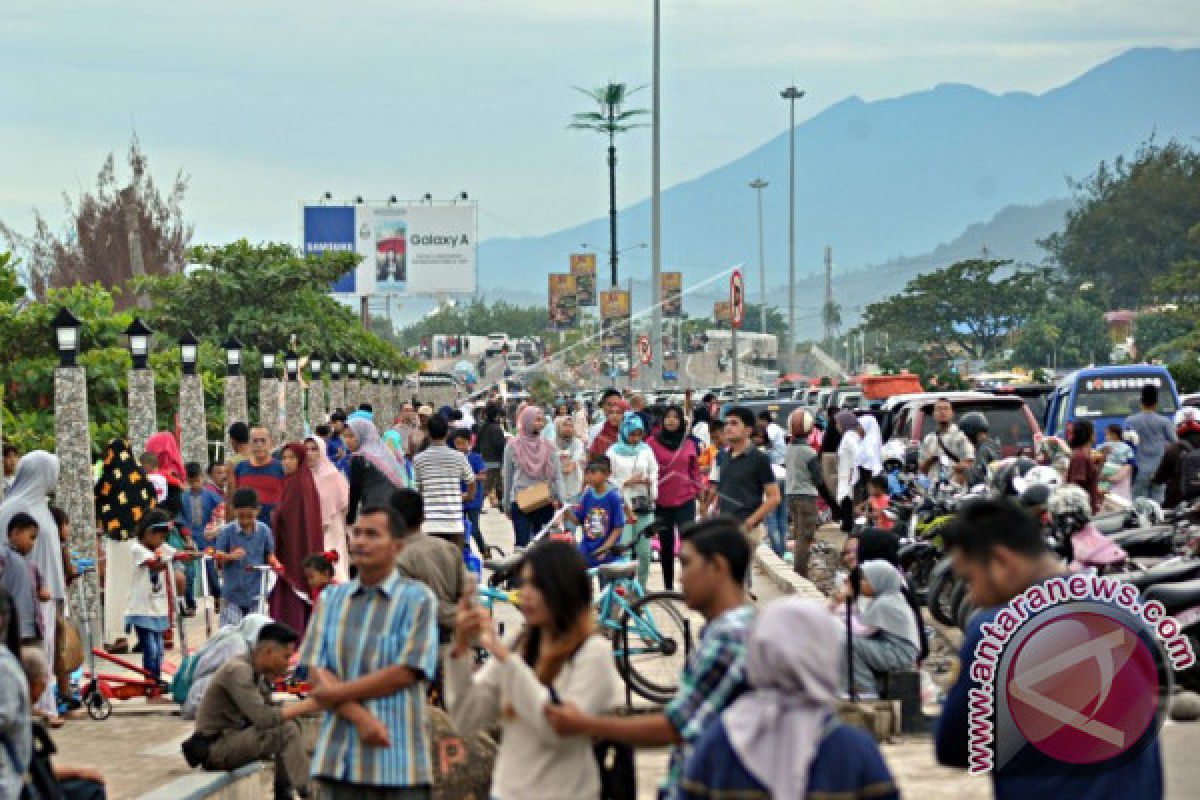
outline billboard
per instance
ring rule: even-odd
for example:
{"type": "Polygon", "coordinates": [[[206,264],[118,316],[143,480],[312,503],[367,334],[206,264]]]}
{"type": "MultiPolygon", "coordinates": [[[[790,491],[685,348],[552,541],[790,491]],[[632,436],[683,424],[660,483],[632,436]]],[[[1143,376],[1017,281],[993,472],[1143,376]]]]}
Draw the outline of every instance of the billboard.
{"type": "MultiPolygon", "coordinates": [[[[328,206],[316,206],[303,208],[303,250],[306,255],[338,251],[355,252],[356,230],[355,208],[351,206],[332,207],[328,206]]],[[[337,280],[331,290],[336,293],[355,294],[357,289],[356,284],[356,274],[352,271],[337,280]]]]}
{"type": "Polygon", "coordinates": [[[714,320],[720,325],[728,325],[732,320],[732,307],[730,301],[718,301],[714,303],[714,320]]]}
{"type": "Polygon", "coordinates": [[[334,285],[332,292],[359,295],[437,295],[474,293],[476,288],[476,238],[477,208],[473,203],[453,205],[405,204],[398,205],[310,206],[303,208],[305,252],[318,252],[329,249],[352,250],[363,257],[355,275],[345,276],[334,285]]]}
{"type": "Polygon", "coordinates": [[[662,272],[661,277],[661,290],[662,316],[670,318],[678,318],[682,316],[682,272],[662,272]]]}
{"type": "Polygon", "coordinates": [[[597,262],[595,253],[584,253],[570,255],[570,273],[576,277],[578,305],[582,307],[593,307],[597,304],[596,285],[597,262]]]}
{"type": "Polygon", "coordinates": [[[553,331],[563,331],[576,328],[578,324],[577,280],[575,275],[571,274],[554,273],[548,275],[548,328],[553,331]]]}
{"type": "Polygon", "coordinates": [[[630,291],[615,289],[599,292],[600,313],[602,324],[602,345],[610,349],[628,349],[629,343],[631,308],[630,291]]]}

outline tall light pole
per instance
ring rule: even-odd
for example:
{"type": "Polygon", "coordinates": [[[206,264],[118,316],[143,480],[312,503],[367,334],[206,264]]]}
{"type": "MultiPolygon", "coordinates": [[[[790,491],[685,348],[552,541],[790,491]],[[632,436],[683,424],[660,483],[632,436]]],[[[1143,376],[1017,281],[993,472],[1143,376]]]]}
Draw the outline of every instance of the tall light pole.
{"type": "Polygon", "coordinates": [[[762,190],[768,186],[768,182],[759,177],[749,183],[749,188],[755,189],[757,197],[758,231],[760,278],[760,333],[767,334],[765,306],[766,304],[765,255],[762,197],[762,190]]]}
{"type": "Polygon", "coordinates": [[[660,62],[660,0],[654,0],[653,15],[652,102],[652,237],[651,241],[652,259],[651,292],[652,314],[652,359],[651,368],[653,377],[651,388],[661,384],[663,367],[661,333],[662,328],[661,285],[661,213],[660,158],[661,107],[660,62]]]}
{"type": "Polygon", "coordinates": [[[795,298],[795,135],[795,101],[803,97],[805,93],[794,86],[790,86],[781,92],[781,97],[789,102],[789,218],[788,222],[789,236],[789,265],[788,324],[786,339],[786,369],[791,373],[794,354],[795,298]]]}

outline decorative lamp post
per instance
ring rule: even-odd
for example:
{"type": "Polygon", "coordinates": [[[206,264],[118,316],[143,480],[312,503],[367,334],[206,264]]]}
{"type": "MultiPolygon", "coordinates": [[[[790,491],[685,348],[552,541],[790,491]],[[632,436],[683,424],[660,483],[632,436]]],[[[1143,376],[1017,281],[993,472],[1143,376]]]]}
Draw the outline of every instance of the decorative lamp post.
{"type": "Polygon", "coordinates": [[[275,352],[263,350],[261,354],[261,361],[262,371],[260,381],[259,404],[259,424],[267,429],[273,438],[278,435],[280,428],[280,391],[279,382],[276,376],[276,364],[277,356],[275,352]]]}
{"type": "Polygon", "coordinates": [[[284,360],[286,380],[284,386],[284,401],[285,405],[284,426],[287,441],[294,442],[303,440],[305,428],[303,396],[303,387],[299,380],[299,356],[293,351],[288,349],[284,360]]]}
{"type": "MultiPolygon", "coordinates": [[[[224,429],[227,435],[230,426],[237,421],[249,425],[248,402],[246,380],[242,370],[244,344],[232,334],[222,345],[225,351],[227,368],[224,386],[224,429]]],[[[227,447],[232,453],[232,445],[227,441],[227,447]]]]}
{"type": "Polygon", "coordinates": [[[351,359],[346,363],[347,379],[345,393],[345,410],[349,412],[353,411],[359,403],[361,390],[358,375],[358,364],[356,360],[351,359]]]}
{"type": "Polygon", "coordinates": [[[207,452],[207,431],[203,387],[200,376],[196,374],[199,342],[190,331],[186,331],[180,340],[181,379],[179,389],[180,447],[185,463],[192,462],[206,465],[208,461],[207,452]]]}
{"type": "Polygon", "coordinates": [[[147,439],[155,432],[157,426],[156,417],[155,381],[154,372],[148,368],[148,359],[154,332],[139,318],[135,317],[125,332],[132,361],[132,368],[128,374],[128,431],[130,447],[135,457],[141,457],[147,439]]]}
{"type": "Polygon", "coordinates": [[[335,353],[331,358],[329,365],[331,381],[330,386],[330,406],[334,409],[344,409],[346,402],[346,387],[344,370],[344,360],[340,354],[335,353]]]}
{"type": "MultiPolygon", "coordinates": [[[[58,484],[55,491],[57,503],[72,521],[69,548],[78,552],[95,552],[95,534],[96,526],[94,484],[91,462],[91,441],[88,410],[86,370],[76,364],[80,346],[80,320],[63,307],[51,322],[60,362],[54,373],[54,406],[56,453],[59,464],[58,484]]],[[[95,622],[99,611],[100,594],[94,571],[89,571],[82,579],[85,608],[90,620],[95,622]]],[[[123,616],[125,601],[120,598],[111,604],[117,617],[123,616]]],[[[125,598],[125,593],[110,596],[125,598]]]]}
{"type": "Polygon", "coordinates": [[[81,326],[80,320],[66,307],[62,307],[51,323],[54,330],[56,344],[60,360],[60,367],[75,367],[79,348],[79,333],[81,326]]]}
{"type": "Polygon", "coordinates": [[[326,413],[325,384],[322,376],[323,360],[319,353],[314,352],[310,355],[308,363],[311,377],[308,389],[308,397],[309,419],[310,423],[313,427],[325,421],[326,413]]]}
{"type": "Polygon", "coordinates": [[[381,425],[388,425],[394,418],[392,389],[391,384],[391,370],[384,368],[381,372],[381,386],[379,392],[382,416],[381,419],[381,425]]]}

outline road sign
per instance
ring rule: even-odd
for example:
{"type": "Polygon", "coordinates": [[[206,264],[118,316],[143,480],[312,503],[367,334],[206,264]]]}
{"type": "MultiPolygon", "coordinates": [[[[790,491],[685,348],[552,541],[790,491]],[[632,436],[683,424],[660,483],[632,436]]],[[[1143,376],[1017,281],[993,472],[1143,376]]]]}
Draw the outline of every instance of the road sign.
{"type": "Polygon", "coordinates": [[[740,328],[744,322],[745,310],[744,295],[745,297],[743,278],[741,270],[735,268],[730,279],[730,300],[732,327],[740,328]]]}
{"type": "Polygon", "coordinates": [[[638,336],[637,347],[640,362],[644,365],[649,365],[652,360],[652,347],[650,337],[644,333],[638,336]]]}

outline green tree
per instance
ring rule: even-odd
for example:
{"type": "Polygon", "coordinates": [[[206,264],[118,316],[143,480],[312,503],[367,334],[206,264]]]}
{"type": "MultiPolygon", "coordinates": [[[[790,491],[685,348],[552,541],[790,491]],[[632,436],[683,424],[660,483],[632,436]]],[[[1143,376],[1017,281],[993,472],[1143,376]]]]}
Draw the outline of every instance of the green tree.
{"type": "Polygon", "coordinates": [[[1012,363],[1029,367],[1074,366],[1109,363],[1111,346],[1102,308],[1078,295],[1067,295],[1063,292],[1056,292],[1045,305],[1022,326],[1013,344],[1012,363]]]}
{"type": "Polygon", "coordinates": [[[573,122],[568,127],[597,132],[607,137],[608,141],[610,252],[611,286],[615,288],[618,284],[618,255],[616,192],[616,175],[617,159],[615,141],[617,136],[640,126],[634,120],[648,112],[643,109],[625,109],[624,105],[631,95],[641,90],[644,86],[631,89],[625,83],[610,83],[605,86],[590,90],[576,87],[577,90],[591,98],[598,105],[599,110],[576,113],[572,115],[573,122]]]}
{"type": "Polygon", "coordinates": [[[1142,145],[1130,161],[1120,156],[1111,164],[1102,162],[1095,173],[1085,180],[1071,183],[1079,205],[1068,213],[1065,229],[1040,242],[1077,285],[1092,282],[1109,308],[1137,308],[1148,298],[1151,282],[1167,275],[1175,264],[1200,258],[1200,240],[1186,235],[1200,220],[1200,153],[1174,141],[1160,146],[1151,141],[1142,145]]]}
{"type": "Polygon", "coordinates": [[[945,358],[951,357],[951,347],[956,346],[973,358],[984,358],[999,351],[1012,333],[1027,321],[1040,307],[1051,284],[1048,270],[1012,269],[1012,261],[975,260],[960,261],[937,272],[920,275],[910,280],[901,293],[867,306],[861,327],[873,333],[887,333],[893,346],[925,345],[945,358]]]}

